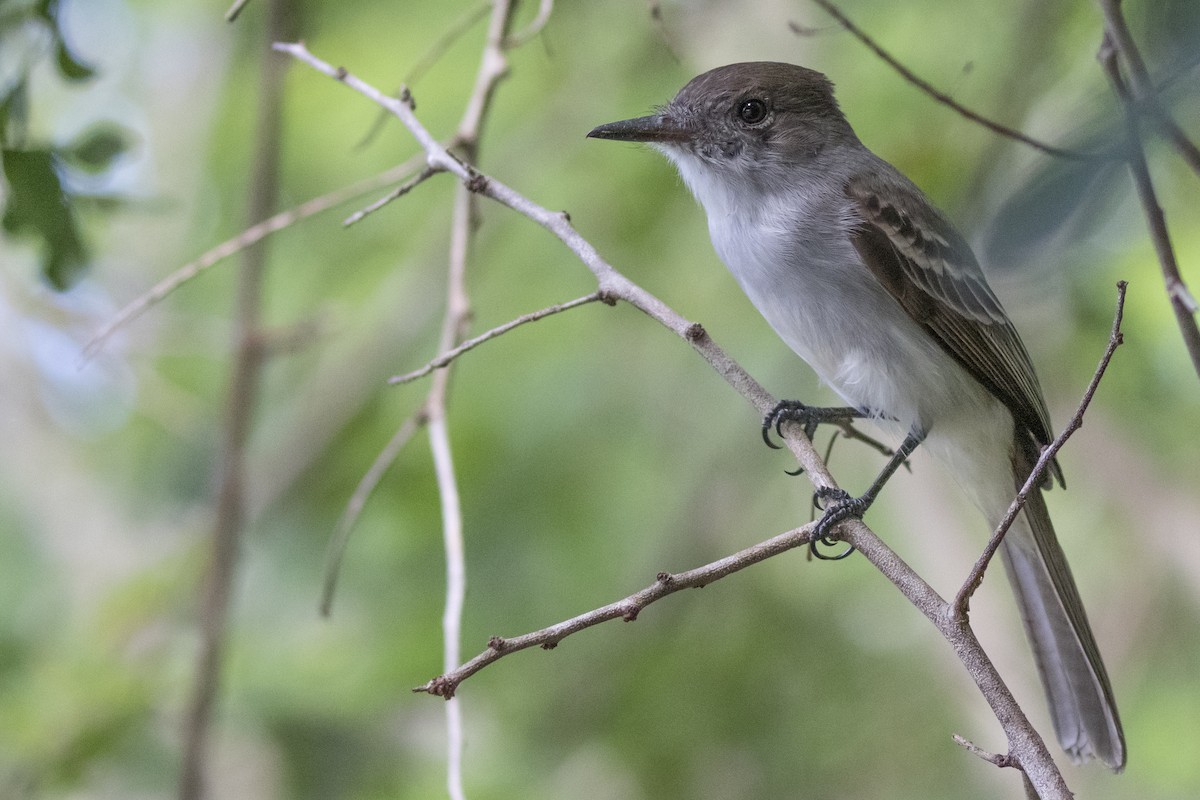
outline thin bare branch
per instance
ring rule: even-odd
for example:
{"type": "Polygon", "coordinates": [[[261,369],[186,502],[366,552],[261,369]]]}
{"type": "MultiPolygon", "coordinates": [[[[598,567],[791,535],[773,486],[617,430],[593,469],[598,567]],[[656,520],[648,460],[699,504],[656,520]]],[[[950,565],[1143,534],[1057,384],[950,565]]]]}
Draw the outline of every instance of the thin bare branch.
{"type": "Polygon", "coordinates": [[[372,495],[386,473],[401,451],[418,429],[427,420],[423,409],[407,419],[399,427],[360,480],[342,513],[327,548],[320,608],[321,616],[330,617],[337,582],[349,535],[355,526],[368,498],[372,495]]]}
{"type": "Polygon", "coordinates": [[[992,535],[987,545],[953,600],[953,612],[965,620],[969,609],[969,601],[974,592],[982,582],[986,569],[1002,543],[1005,536],[1033,492],[1040,491],[1051,463],[1066,442],[1082,425],[1084,415],[1092,400],[1117,348],[1124,342],[1121,327],[1127,287],[1127,283],[1122,280],[1117,283],[1117,298],[1114,319],[1106,348],[1077,408],[1067,425],[1048,447],[1044,449],[1030,474],[992,535]]]}
{"type": "Polygon", "coordinates": [[[343,226],[348,227],[388,204],[404,196],[417,186],[435,174],[435,170],[427,166],[416,175],[401,184],[391,192],[383,197],[351,215],[343,221],[343,226]]]}
{"type": "Polygon", "coordinates": [[[430,374],[435,370],[446,367],[461,355],[484,343],[518,327],[573,308],[603,299],[598,291],[564,303],[554,305],[523,315],[463,342],[453,349],[443,353],[417,370],[390,378],[388,382],[393,385],[405,384],[430,374]]]}
{"type": "MultiPolygon", "coordinates": [[[[488,16],[492,6],[491,0],[486,0],[466,12],[433,42],[404,76],[396,95],[401,95],[418,82],[424,75],[445,53],[451,46],[478,22],[488,16]]],[[[375,121],[357,144],[356,148],[364,148],[374,140],[389,118],[388,112],[382,108],[375,121]]]]}
{"type": "Polygon", "coordinates": [[[238,16],[247,4],[248,4],[249,0],[235,0],[235,1],[226,12],[225,17],[227,22],[234,22],[238,16]]]}
{"type": "MultiPolygon", "coordinates": [[[[450,669],[460,661],[462,615],[466,590],[466,565],[462,515],[456,476],[451,456],[446,409],[451,371],[442,369],[434,376],[425,406],[430,421],[429,434],[442,509],[444,550],[446,561],[446,597],[442,623],[444,650],[444,669],[450,669]]],[[[515,9],[515,0],[493,0],[487,35],[475,81],[455,136],[467,159],[473,162],[478,159],[478,142],[496,87],[509,68],[503,51],[515,9]]],[[[451,230],[447,277],[447,302],[438,351],[450,350],[464,339],[470,323],[471,311],[466,279],[469,253],[474,231],[476,197],[469,184],[460,184],[455,195],[451,230]]],[[[462,766],[464,743],[462,713],[457,701],[451,700],[446,707],[447,733],[447,789],[451,800],[465,800],[462,766]]],[[[429,170],[436,170],[438,166],[430,161],[429,170]]],[[[405,107],[411,112],[413,107],[409,102],[405,107]]]]}
{"type": "Polygon", "coordinates": [[[1118,52],[1110,34],[1106,32],[1098,54],[1098,58],[1125,112],[1127,148],[1126,159],[1147,221],[1148,231],[1156,253],[1168,297],[1184,342],[1195,371],[1200,377],[1200,330],[1196,319],[1197,303],[1182,277],[1168,230],[1164,213],[1159,203],[1147,162],[1142,141],[1137,107],[1123,78],[1117,56],[1118,52]]]}
{"type": "Polygon", "coordinates": [[[952,738],[955,742],[974,755],[991,764],[998,767],[1010,767],[1015,766],[1007,755],[994,754],[979,747],[967,739],[955,733],[952,738]]]}
{"type": "Polygon", "coordinates": [[[416,693],[427,693],[448,698],[453,697],[459,685],[468,678],[504,656],[535,646],[552,650],[562,640],[575,633],[614,619],[634,621],[644,608],[667,596],[688,588],[700,588],[781,553],[809,544],[816,526],[809,524],[792,530],[695,569],[678,573],[660,572],[654,583],[637,592],[617,601],[545,628],[512,638],[493,637],[485,650],[466,663],[412,690],[416,693]]]}
{"type": "Polygon", "coordinates": [[[647,8],[652,22],[668,53],[676,63],[681,63],[678,49],[667,27],[661,4],[658,0],[647,0],[647,8]]]}
{"type": "MultiPolygon", "coordinates": [[[[460,662],[461,622],[466,590],[465,548],[460,498],[453,463],[443,403],[434,403],[430,409],[429,434],[443,518],[443,541],[446,558],[447,579],[443,623],[444,669],[451,669],[460,662]]],[[[462,778],[462,752],[463,735],[461,710],[456,702],[446,709],[447,717],[448,762],[447,769],[449,795],[454,800],[463,800],[465,796],[462,778]]]]}
{"type": "Polygon", "coordinates": [[[89,359],[119,330],[152,306],[162,301],[174,291],[223,260],[244,250],[267,237],[300,221],[342,204],[361,195],[400,180],[409,175],[421,164],[424,155],[419,155],[397,166],[348,186],[309,200],[295,207],[271,216],[207,251],[198,258],[180,267],[120,310],[108,323],[95,333],[83,350],[83,359],[89,359]]]}
{"type": "Polygon", "coordinates": [[[1134,95],[1140,108],[1145,110],[1154,120],[1163,134],[1193,171],[1200,177],[1200,147],[1191,141],[1160,102],[1154,83],[1129,29],[1121,8],[1121,0],[1098,0],[1102,12],[1105,18],[1106,40],[1127,65],[1134,95]]]}
{"type": "MultiPolygon", "coordinates": [[[[1000,135],[1022,143],[1049,155],[1081,161],[1110,161],[1114,157],[1110,154],[1100,153],[1095,154],[1078,152],[1050,145],[1035,139],[1017,130],[997,122],[967,108],[919,77],[888,52],[863,30],[856,25],[830,0],[811,0],[836,19],[843,28],[861,42],[898,73],[903,78],[937,101],[957,112],[962,116],[1000,135]]],[[[813,30],[793,22],[788,24],[797,35],[810,35],[813,30]]]]}
{"type": "Polygon", "coordinates": [[[431,44],[404,76],[403,84],[413,86],[451,47],[477,23],[487,17],[492,8],[491,0],[485,0],[464,13],[431,44]]]}
{"type": "Polygon", "coordinates": [[[534,19],[521,31],[511,35],[507,38],[504,45],[506,49],[518,47],[526,43],[539,34],[548,22],[554,8],[554,0],[540,0],[538,11],[534,19]]]}

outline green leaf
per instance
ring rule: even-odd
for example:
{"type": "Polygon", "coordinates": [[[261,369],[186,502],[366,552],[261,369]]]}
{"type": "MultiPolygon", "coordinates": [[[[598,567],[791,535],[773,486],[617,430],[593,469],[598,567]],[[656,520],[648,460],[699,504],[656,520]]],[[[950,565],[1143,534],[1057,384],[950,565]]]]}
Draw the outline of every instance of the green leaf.
{"type": "Polygon", "coordinates": [[[130,147],[130,138],[126,130],[114,124],[105,122],[96,124],[83,131],[68,148],[61,154],[70,161],[71,165],[93,174],[101,173],[110,168],[113,161],[130,147]]]}
{"type": "Polygon", "coordinates": [[[5,149],[0,151],[3,161],[3,170],[8,186],[7,203],[0,223],[5,231],[14,236],[27,236],[43,240],[42,274],[51,285],[60,290],[68,289],[86,270],[86,251],[75,215],[54,166],[54,154],[48,149],[17,150],[5,149]]]}
{"type": "Polygon", "coordinates": [[[60,72],[66,79],[79,81],[92,78],[95,73],[94,69],[82,63],[71,53],[64,40],[59,35],[56,39],[56,61],[60,72]]]}
{"type": "Polygon", "coordinates": [[[22,74],[9,91],[0,101],[0,146],[10,146],[23,140],[28,118],[28,86],[27,75],[22,74]]]}

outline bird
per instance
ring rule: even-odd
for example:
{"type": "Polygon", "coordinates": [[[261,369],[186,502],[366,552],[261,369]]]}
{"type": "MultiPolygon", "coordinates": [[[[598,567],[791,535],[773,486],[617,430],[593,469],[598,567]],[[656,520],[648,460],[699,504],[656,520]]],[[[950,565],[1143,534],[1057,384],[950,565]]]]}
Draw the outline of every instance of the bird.
{"type": "MultiPolygon", "coordinates": [[[[863,497],[832,491],[820,531],[843,519],[864,514],[886,479],[918,445],[925,447],[945,466],[995,530],[1053,435],[1049,415],[1029,354],[964,237],[915,184],[861,142],[837,102],[830,79],[818,71],[784,62],[743,62],[715,68],[694,78],[654,114],[600,125],[588,137],[649,144],[667,157],[705,211],[713,248],[775,333],[859,414],[904,438],[888,466],[863,497]]],[[[1097,759],[1119,773],[1126,765],[1126,744],[1111,685],[1079,593],[1040,491],[1033,491],[1003,540],[1001,552],[1043,685],[1060,746],[1076,763],[1097,759]]],[[[764,430],[795,418],[809,429],[831,416],[797,401],[783,401],[764,421],[764,430]]],[[[1042,488],[1063,473],[1054,460],[1042,488]]]]}

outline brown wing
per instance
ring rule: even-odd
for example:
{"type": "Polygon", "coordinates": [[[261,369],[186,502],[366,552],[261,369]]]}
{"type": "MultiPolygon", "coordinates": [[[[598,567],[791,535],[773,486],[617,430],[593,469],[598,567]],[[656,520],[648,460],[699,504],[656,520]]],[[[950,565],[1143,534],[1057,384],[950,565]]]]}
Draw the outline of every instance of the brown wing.
{"type": "Polygon", "coordinates": [[[1037,444],[1047,444],[1052,440],[1048,413],[1027,351],[984,276],[967,243],[917,189],[897,174],[898,179],[888,180],[885,193],[877,180],[864,175],[853,177],[846,186],[846,195],[853,201],[862,221],[851,240],[867,266],[913,319],[933,335],[940,345],[1012,412],[1019,429],[1024,428],[1037,444]]]}

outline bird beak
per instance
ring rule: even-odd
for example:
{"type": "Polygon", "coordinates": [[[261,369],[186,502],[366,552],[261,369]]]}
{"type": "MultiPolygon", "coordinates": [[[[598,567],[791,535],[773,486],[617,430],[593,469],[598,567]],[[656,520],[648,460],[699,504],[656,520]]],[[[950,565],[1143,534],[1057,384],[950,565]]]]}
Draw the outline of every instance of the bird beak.
{"type": "Polygon", "coordinates": [[[665,114],[658,114],[599,125],[587,134],[589,138],[652,143],[681,143],[689,140],[693,137],[690,131],[665,114]]]}

